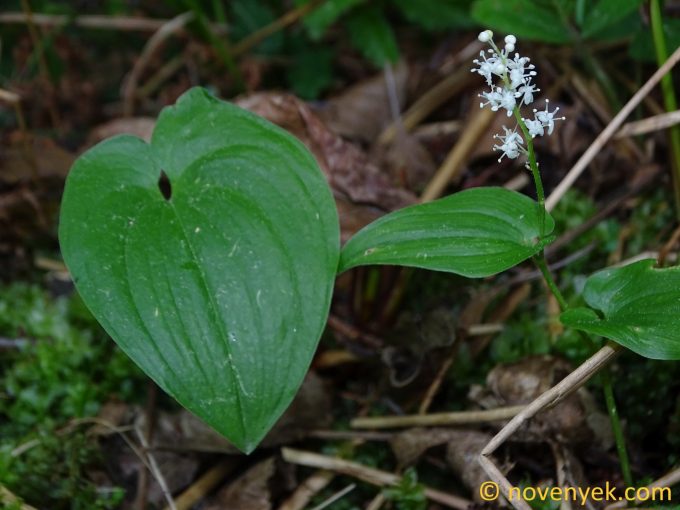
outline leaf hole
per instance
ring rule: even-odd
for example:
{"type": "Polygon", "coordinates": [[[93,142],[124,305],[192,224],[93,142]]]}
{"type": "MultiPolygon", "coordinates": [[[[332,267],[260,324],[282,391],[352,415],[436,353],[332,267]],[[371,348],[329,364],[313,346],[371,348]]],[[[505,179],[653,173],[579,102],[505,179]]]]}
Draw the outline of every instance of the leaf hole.
{"type": "Polygon", "coordinates": [[[172,195],[172,190],[171,183],[166,173],[162,169],[158,182],[158,186],[161,193],[165,200],[170,200],[172,195]]]}

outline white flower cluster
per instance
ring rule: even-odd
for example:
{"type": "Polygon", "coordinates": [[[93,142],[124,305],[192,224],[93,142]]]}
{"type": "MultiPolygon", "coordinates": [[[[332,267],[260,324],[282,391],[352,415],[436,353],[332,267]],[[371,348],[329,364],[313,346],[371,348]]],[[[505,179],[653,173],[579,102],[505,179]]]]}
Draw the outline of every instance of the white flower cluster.
{"type": "MultiPolygon", "coordinates": [[[[473,61],[477,67],[471,70],[484,77],[491,90],[478,95],[486,101],[480,103],[480,107],[489,106],[493,112],[504,108],[509,118],[524,105],[531,104],[534,100],[534,94],[539,91],[531,81],[536,74],[534,65],[529,63],[530,59],[517,53],[510,59],[510,54],[515,51],[516,37],[510,34],[504,38],[505,46],[501,51],[493,40],[493,31],[487,30],[480,33],[478,37],[481,42],[490,44],[491,48],[480,52],[480,58],[473,61]],[[495,85],[496,78],[500,79],[495,85]]],[[[521,118],[531,137],[542,136],[547,132],[548,135],[552,134],[556,120],[564,120],[564,117],[554,117],[559,108],[549,112],[549,103],[547,99],[544,111],[533,110],[534,119],[521,118]]],[[[517,131],[517,126],[511,130],[504,126],[504,135],[496,134],[495,138],[501,143],[493,146],[494,150],[502,151],[499,163],[504,156],[513,159],[527,153],[522,136],[517,131]]]]}

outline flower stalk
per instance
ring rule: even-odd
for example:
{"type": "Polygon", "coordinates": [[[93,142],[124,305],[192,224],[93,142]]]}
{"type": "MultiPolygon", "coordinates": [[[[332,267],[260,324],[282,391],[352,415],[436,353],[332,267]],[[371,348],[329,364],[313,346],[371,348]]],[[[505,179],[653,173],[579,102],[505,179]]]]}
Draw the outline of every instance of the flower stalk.
{"type": "MultiPolygon", "coordinates": [[[[478,95],[486,102],[479,102],[482,108],[489,106],[492,111],[506,110],[508,117],[514,116],[517,124],[512,130],[503,126],[504,134],[496,134],[495,137],[500,143],[493,146],[494,150],[500,151],[499,163],[504,157],[515,159],[524,154],[527,160],[524,166],[531,171],[537,195],[540,239],[545,238],[545,195],[533,141],[536,136],[552,135],[557,120],[565,120],[565,117],[555,117],[559,107],[550,112],[548,98],[544,110],[533,109],[534,118],[524,118],[521,114],[521,107],[532,103],[534,99],[533,94],[539,91],[532,82],[533,77],[537,74],[529,59],[517,53],[510,59],[510,54],[515,51],[516,39],[512,34],[504,38],[505,46],[501,51],[493,40],[493,32],[487,30],[479,34],[478,39],[482,42],[489,44],[490,49],[480,52],[480,58],[473,61],[478,67],[471,70],[483,76],[491,89],[478,95]],[[500,84],[493,84],[497,77],[500,84]]],[[[632,486],[631,471],[624,438],[613,392],[610,373],[605,369],[601,378],[608,411],[611,422],[622,471],[626,484],[632,486]]],[[[545,258],[544,249],[532,258],[563,312],[570,308],[550,271],[545,258]]],[[[595,348],[595,342],[584,333],[580,333],[582,337],[591,347],[595,348]]]]}

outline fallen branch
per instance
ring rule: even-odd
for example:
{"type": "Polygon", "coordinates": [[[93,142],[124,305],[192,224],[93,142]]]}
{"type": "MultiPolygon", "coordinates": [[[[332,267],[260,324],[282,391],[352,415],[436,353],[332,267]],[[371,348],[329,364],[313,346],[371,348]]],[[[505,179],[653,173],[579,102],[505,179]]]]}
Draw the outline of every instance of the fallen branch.
{"type": "MultiPolygon", "coordinates": [[[[360,464],[342,459],[289,448],[281,448],[282,456],[284,460],[291,463],[340,473],[380,487],[387,486],[394,486],[400,482],[401,477],[395,474],[364,466],[360,464]]],[[[466,499],[430,488],[426,487],[424,491],[427,498],[442,505],[459,510],[467,510],[473,502],[466,499]]]]}
{"type": "Polygon", "coordinates": [[[377,429],[390,428],[437,426],[465,425],[507,420],[514,417],[526,407],[524,406],[512,406],[494,409],[477,411],[469,411],[398,416],[376,417],[363,417],[353,419],[350,423],[351,428],[377,429]]]}

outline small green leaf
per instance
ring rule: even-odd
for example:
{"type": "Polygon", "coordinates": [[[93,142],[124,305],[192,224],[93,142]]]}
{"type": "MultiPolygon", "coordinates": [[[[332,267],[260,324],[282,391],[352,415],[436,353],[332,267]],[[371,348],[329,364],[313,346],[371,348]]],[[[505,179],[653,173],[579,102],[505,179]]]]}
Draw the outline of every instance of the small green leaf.
{"type": "Polygon", "coordinates": [[[680,360],[680,267],[661,269],[654,269],[655,260],[643,260],[624,267],[603,270],[589,277],[586,283],[583,296],[586,302],[592,309],[580,308],[568,310],[561,315],[561,321],[567,326],[590,333],[608,338],[647,358],[667,360],[680,360]]]}
{"type": "Polygon", "coordinates": [[[586,11],[586,15],[582,29],[582,35],[585,37],[590,37],[599,32],[622,20],[631,13],[635,11],[645,0],[599,0],[592,8],[586,11]]]}
{"type": "Polygon", "coordinates": [[[568,29],[562,22],[554,2],[548,2],[533,0],[477,0],[472,6],[472,17],[483,26],[491,28],[506,33],[510,33],[522,38],[560,44],[571,42],[571,37],[568,29]]]}
{"type": "Polygon", "coordinates": [[[358,49],[371,61],[377,66],[381,68],[387,64],[396,62],[400,56],[396,38],[383,12],[375,6],[367,6],[351,14],[346,20],[352,43],[358,49]]]}
{"type": "Polygon", "coordinates": [[[77,160],[68,177],[61,210],[60,239],[63,255],[85,304],[120,347],[164,390],[247,453],[255,447],[292,400],[306,372],[327,318],[338,259],[339,229],[335,205],[328,186],[312,155],[292,135],[252,114],[209,95],[205,90],[196,88],[185,93],[174,106],[162,110],[150,145],[132,136],[116,136],[92,148],[77,160]],[[170,181],[171,193],[167,199],[158,187],[162,170],[170,181]]]}
{"type": "MultiPolygon", "coordinates": [[[[540,231],[538,204],[527,196],[502,188],[485,187],[466,190],[433,202],[411,206],[389,214],[368,225],[348,241],[341,253],[340,272],[359,265],[380,264],[401,265],[455,273],[469,277],[486,277],[508,269],[538,253],[547,242],[538,240],[540,231]]],[[[553,219],[546,214],[546,233],[550,233],[554,227],[553,219]]]]}

